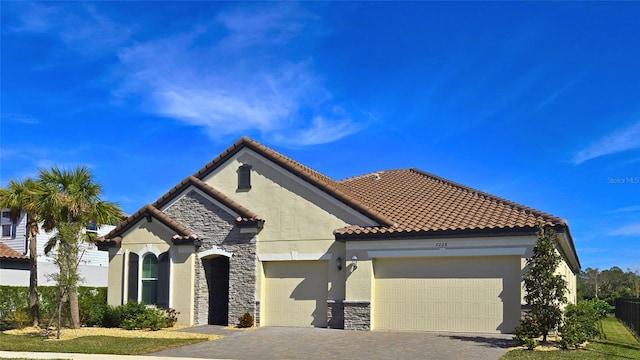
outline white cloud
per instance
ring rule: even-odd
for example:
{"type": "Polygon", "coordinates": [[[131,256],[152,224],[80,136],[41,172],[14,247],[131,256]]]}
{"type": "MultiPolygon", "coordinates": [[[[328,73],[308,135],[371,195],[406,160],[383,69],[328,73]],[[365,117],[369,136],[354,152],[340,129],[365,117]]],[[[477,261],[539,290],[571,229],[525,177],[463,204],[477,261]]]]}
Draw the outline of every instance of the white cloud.
{"type": "Polygon", "coordinates": [[[174,119],[188,125],[201,127],[212,138],[230,134],[239,135],[249,132],[257,132],[282,144],[307,145],[331,142],[365,128],[368,119],[356,120],[332,96],[315,70],[312,58],[290,52],[289,45],[299,45],[301,41],[313,41],[321,32],[314,29],[319,19],[292,4],[284,4],[279,6],[247,10],[239,10],[218,14],[213,23],[197,24],[189,31],[152,41],[137,43],[118,52],[121,66],[118,70],[120,86],[114,93],[117,97],[139,96],[146,111],[174,119]],[[221,25],[226,29],[224,37],[213,35],[221,25]],[[336,108],[342,109],[338,114],[336,108]]]}
{"type": "Polygon", "coordinates": [[[640,121],[626,128],[620,129],[605,137],[597,141],[588,147],[575,154],[572,161],[574,164],[578,165],[586,161],[603,156],[634,149],[640,148],[640,121]]]}
{"type": "Polygon", "coordinates": [[[620,227],[614,230],[609,233],[611,235],[635,236],[640,236],[640,222],[637,222],[620,227]]]}
{"type": "Polygon", "coordinates": [[[269,139],[281,139],[281,144],[304,145],[331,142],[360,130],[366,126],[368,119],[364,111],[347,109],[348,105],[336,99],[317,70],[308,50],[327,32],[319,17],[293,3],[261,4],[239,7],[229,5],[227,9],[214,14],[200,14],[177,32],[150,31],[158,26],[166,27],[166,20],[148,17],[125,21],[116,17],[117,12],[101,11],[101,3],[87,4],[66,3],[57,5],[30,4],[24,7],[13,31],[36,33],[56,39],[61,44],[54,58],[42,63],[54,66],[57,62],[102,60],[113,61],[106,73],[97,77],[98,81],[90,85],[109,86],[116,105],[132,104],[143,111],[176,120],[185,125],[199,127],[212,138],[228,135],[250,135],[256,132],[269,139]],[[335,108],[343,109],[341,113],[334,113],[335,108]]]}
{"type": "Polygon", "coordinates": [[[640,211],[640,205],[636,205],[638,206],[631,206],[615,209],[611,211],[607,212],[610,213],[620,213],[633,212],[640,211]]]}
{"type": "Polygon", "coordinates": [[[313,145],[332,142],[359,131],[367,125],[364,123],[354,123],[350,118],[328,119],[321,116],[316,116],[312,121],[309,127],[302,129],[288,132],[287,135],[276,134],[273,140],[285,145],[313,145]]]}
{"type": "Polygon", "coordinates": [[[33,117],[25,114],[13,113],[4,113],[0,115],[0,120],[5,121],[19,123],[26,125],[35,125],[39,124],[39,121],[33,117]]]}
{"type": "Polygon", "coordinates": [[[100,14],[93,5],[73,3],[60,6],[29,3],[18,13],[17,25],[12,27],[10,31],[17,32],[30,33],[57,38],[61,45],[57,50],[57,57],[66,58],[60,55],[73,56],[75,60],[81,60],[91,59],[113,53],[115,48],[123,44],[129,39],[131,34],[128,26],[123,26],[100,14]]]}

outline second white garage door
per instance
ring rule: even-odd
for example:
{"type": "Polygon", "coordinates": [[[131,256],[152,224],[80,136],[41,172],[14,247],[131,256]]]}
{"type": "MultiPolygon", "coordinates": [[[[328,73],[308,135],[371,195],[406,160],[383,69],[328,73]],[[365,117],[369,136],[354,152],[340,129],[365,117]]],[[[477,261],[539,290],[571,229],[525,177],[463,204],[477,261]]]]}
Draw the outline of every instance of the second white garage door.
{"type": "Polygon", "coordinates": [[[373,327],[377,329],[398,330],[413,330],[508,333],[514,330],[520,315],[520,258],[513,256],[494,257],[379,259],[374,259],[374,272],[373,327]]]}
{"type": "Polygon", "coordinates": [[[266,326],[322,327],[326,327],[327,323],[328,266],[327,261],[282,261],[280,262],[263,262],[263,266],[266,280],[264,286],[261,320],[262,324],[266,326]]]}

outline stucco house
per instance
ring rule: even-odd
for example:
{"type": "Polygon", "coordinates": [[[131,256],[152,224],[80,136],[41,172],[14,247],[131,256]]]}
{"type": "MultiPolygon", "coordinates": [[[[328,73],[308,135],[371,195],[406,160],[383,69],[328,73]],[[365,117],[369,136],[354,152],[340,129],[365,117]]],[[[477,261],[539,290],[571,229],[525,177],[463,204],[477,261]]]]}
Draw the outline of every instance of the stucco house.
{"type": "Polygon", "coordinates": [[[557,249],[564,259],[558,271],[569,281],[569,300],[576,301],[576,278],[580,264],[567,222],[562,219],[415,169],[388,170],[336,181],[248,138],[242,138],[192,176],[187,177],[155,202],[140,209],[99,240],[99,248],[109,253],[108,303],[116,305],[135,300],[177,309],[180,324],[237,324],[238,317],[247,312],[255,315],[259,326],[308,326],[366,330],[374,329],[511,333],[521,315],[523,293],[521,277],[536,240],[536,223],[542,221],[556,229],[560,239],[557,249]]]}

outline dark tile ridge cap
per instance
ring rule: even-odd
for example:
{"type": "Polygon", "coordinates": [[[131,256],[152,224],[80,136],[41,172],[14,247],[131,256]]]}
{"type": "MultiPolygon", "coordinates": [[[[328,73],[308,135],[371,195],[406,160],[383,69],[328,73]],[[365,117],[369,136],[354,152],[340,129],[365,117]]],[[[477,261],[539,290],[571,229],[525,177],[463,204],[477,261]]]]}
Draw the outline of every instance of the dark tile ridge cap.
{"type": "Polygon", "coordinates": [[[452,186],[479,196],[507,206],[515,208],[521,211],[530,213],[545,220],[550,222],[554,225],[568,226],[568,222],[566,220],[548,213],[523,205],[501,197],[452,181],[416,168],[410,168],[409,171],[434,179],[446,185],[452,186]]]}
{"type": "Polygon", "coordinates": [[[13,249],[13,248],[6,244],[0,241],[0,253],[6,253],[1,255],[0,254],[0,259],[21,260],[26,260],[30,259],[26,256],[13,249]]]}
{"type": "Polygon", "coordinates": [[[370,208],[365,205],[356,197],[348,193],[345,189],[341,189],[339,183],[327,176],[287,157],[263,145],[256,141],[245,136],[240,139],[218,156],[198,171],[193,176],[199,179],[204,178],[216,169],[228,159],[242,149],[246,147],[254,151],[280,166],[307,182],[311,184],[369,218],[387,226],[396,226],[395,222],[390,219],[381,213],[370,208]]]}
{"type": "Polygon", "coordinates": [[[176,231],[178,237],[185,239],[197,239],[199,236],[166,214],[157,209],[152,205],[147,204],[140,209],[135,213],[122,222],[107,234],[97,239],[97,242],[110,242],[115,241],[117,237],[130,228],[144,217],[146,216],[150,216],[154,217],[173,230],[176,231]]]}

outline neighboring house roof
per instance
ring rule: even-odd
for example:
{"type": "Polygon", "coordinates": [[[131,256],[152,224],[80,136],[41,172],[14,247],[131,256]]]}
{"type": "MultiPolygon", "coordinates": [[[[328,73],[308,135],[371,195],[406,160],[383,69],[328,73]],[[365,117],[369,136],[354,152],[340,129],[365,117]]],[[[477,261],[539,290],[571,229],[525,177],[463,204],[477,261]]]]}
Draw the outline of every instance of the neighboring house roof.
{"type": "Polygon", "coordinates": [[[26,260],[30,259],[26,256],[14,250],[14,249],[2,242],[0,242],[0,260],[26,260]]]}
{"type": "Polygon", "coordinates": [[[416,169],[402,169],[379,172],[343,180],[341,183],[360,198],[363,203],[390,218],[399,225],[395,227],[358,227],[350,226],[336,230],[336,235],[358,235],[400,233],[414,233],[475,230],[536,229],[540,221],[546,224],[566,226],[566,221],[560,218],[460,184],[439,177],[416,169]]]}

